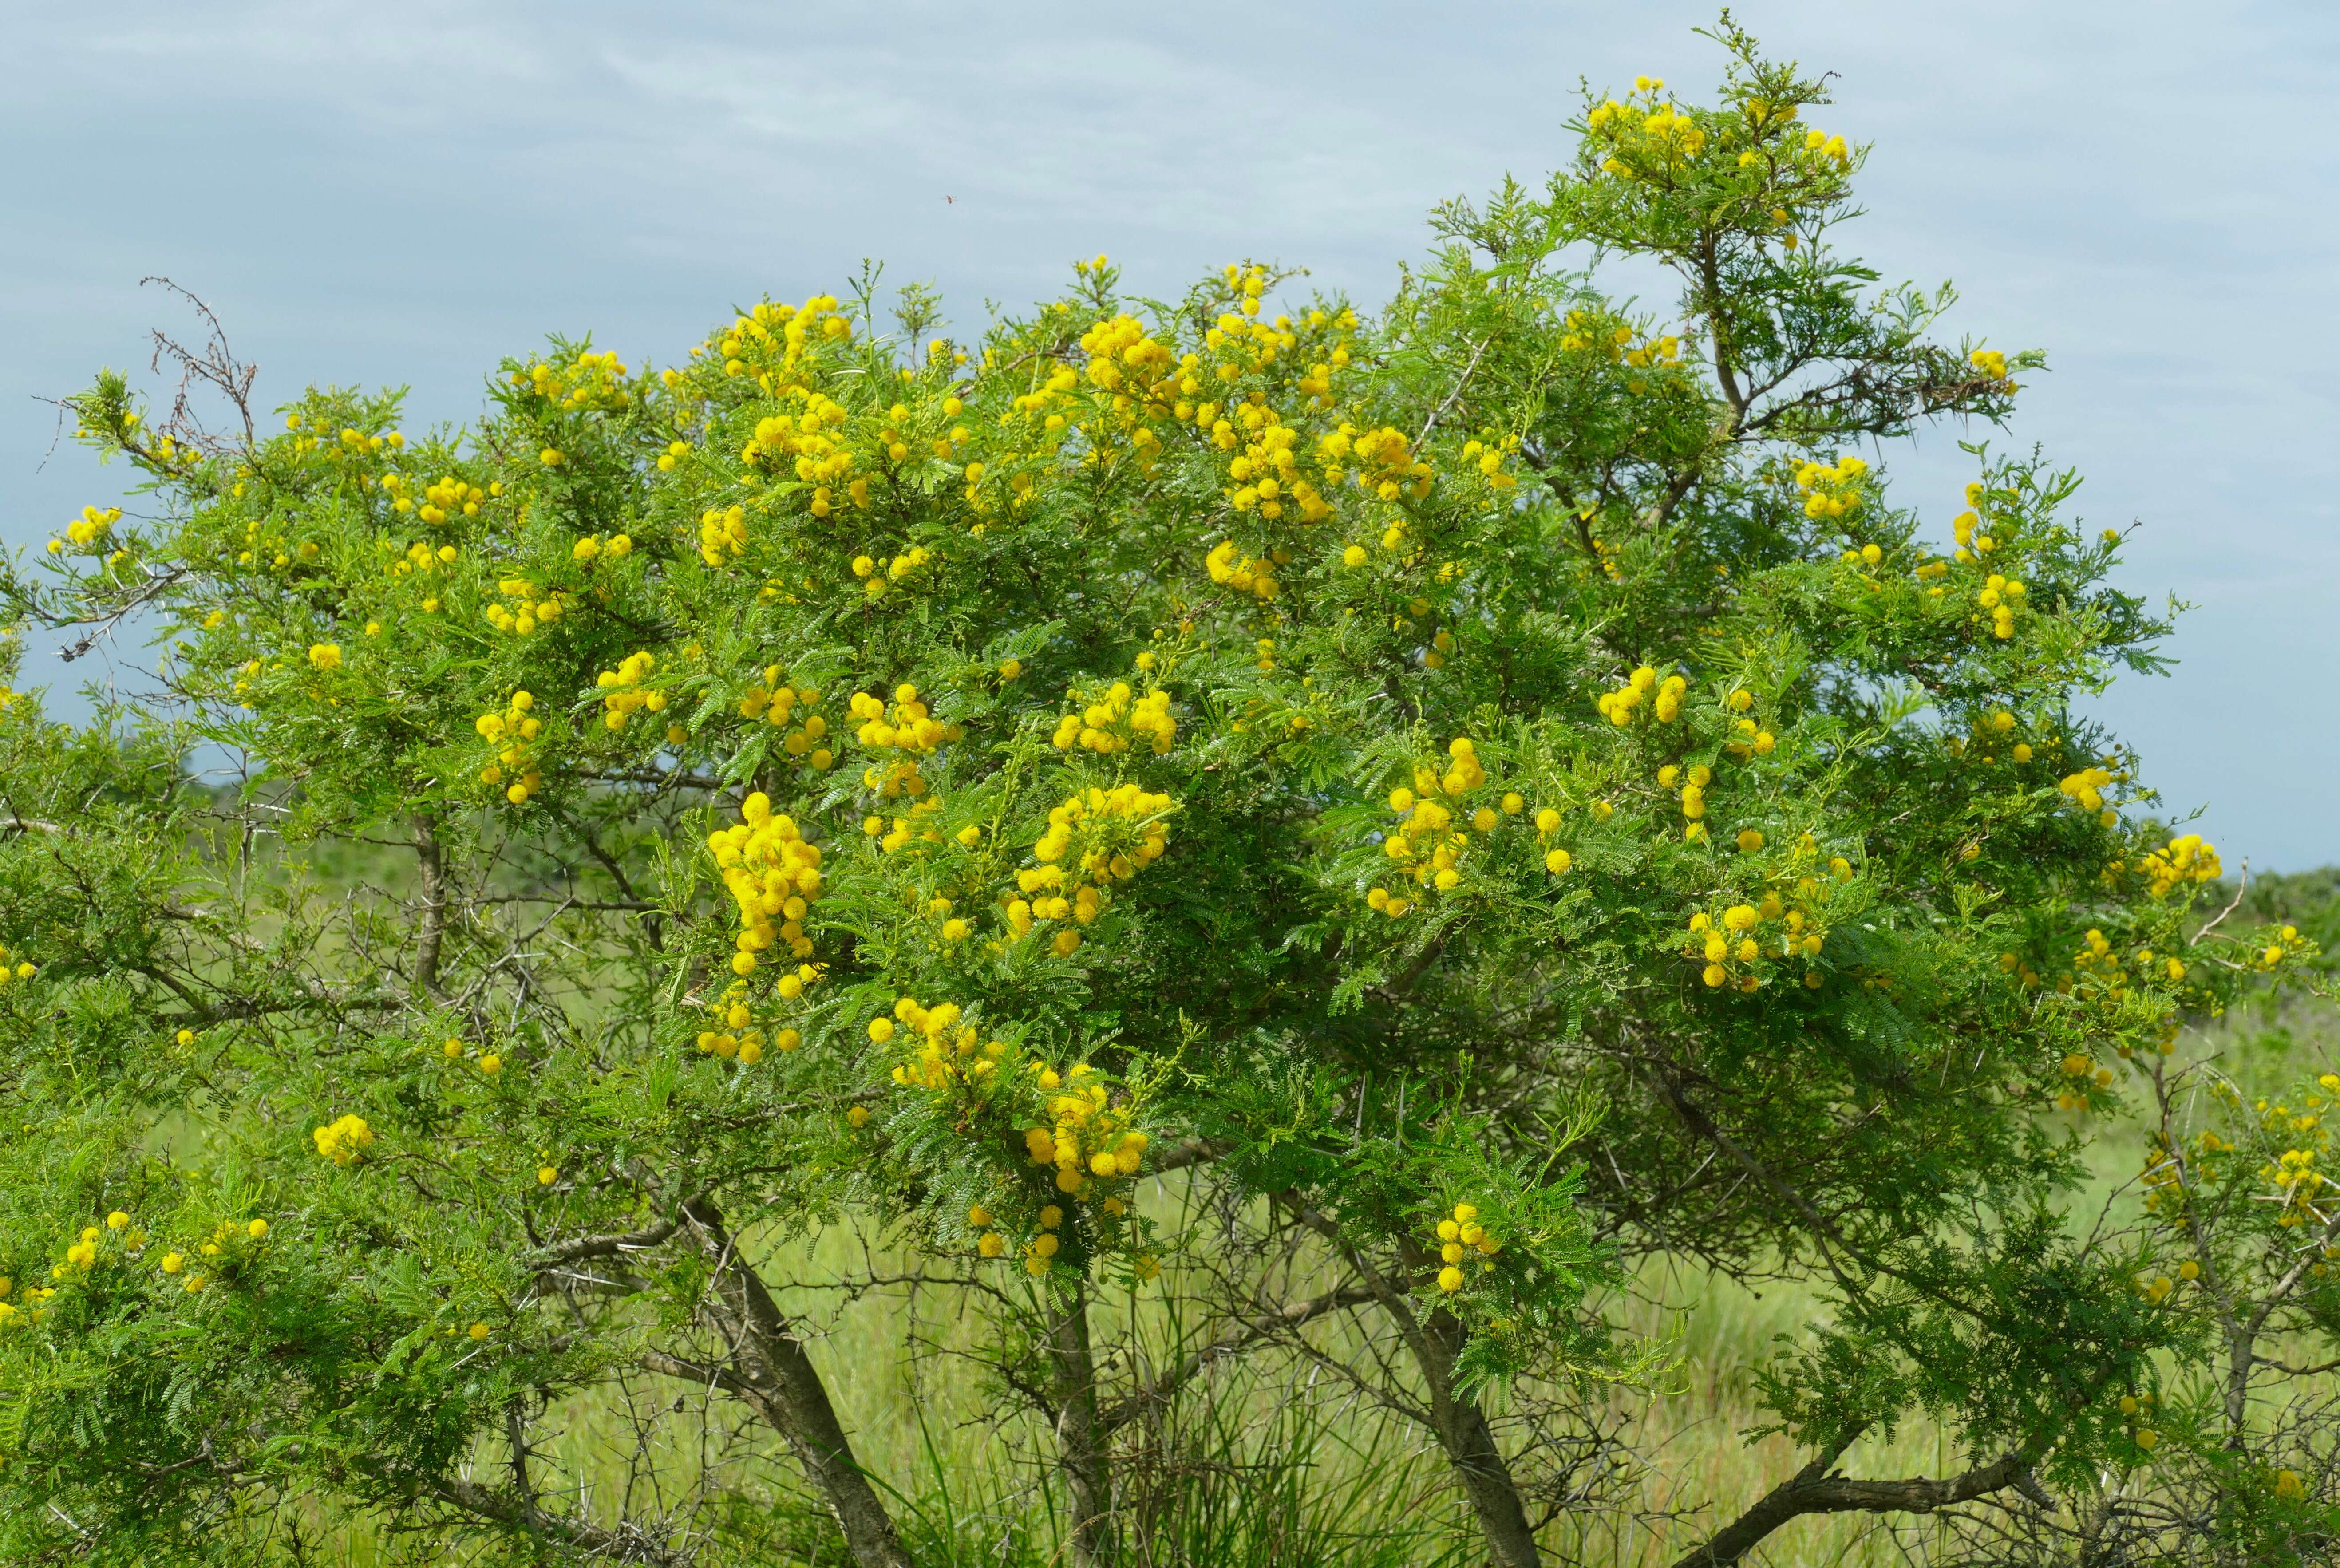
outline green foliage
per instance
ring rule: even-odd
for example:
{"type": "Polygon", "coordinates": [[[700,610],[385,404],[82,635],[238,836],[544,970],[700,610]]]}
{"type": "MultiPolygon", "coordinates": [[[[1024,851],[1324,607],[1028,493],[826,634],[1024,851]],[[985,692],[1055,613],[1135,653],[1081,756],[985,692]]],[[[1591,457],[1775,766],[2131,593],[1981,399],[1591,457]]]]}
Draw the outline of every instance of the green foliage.
{"type": "MultiPolygon", "coordinates": [[[[2137,1229],[2071,1221],[2090,1118],[2174,1104],[2170,1037],[2314,958],[2313,934],[2224,931],[2206,918],[2216,851],[2154,820],[2135,754],[2076,711],[2121,669],[2150,672],[2166,623],[2107,582],[2119,542],[2070,519],[2076,476],[1977,445],[1966,496],[1899,504],[1853,446],[1948,417],[2003,422],[2041,356],[1936,339],[1949,294],[1889,287],[1834,243],[1864,151],[1806,127],[1822,84],[1762,58],[1725,19],[1730,66],[1712,108],[1652,85],[1587,104],[1577,156],[1548,186],[1441,208],[1438,249],[1376,315],[1239,263],[1153,306],[1098,257],[1056,298],[956,340],[924,290],[902,295],[903,341],[875,336],[875,288],[740,313],[656,375],[571,339],[500,363],[476,427],[408,439],[392,395],[312,389],[264,439],[156,426],[111,372],[74,402],[84,442],[140,472],[144,516],[89,512],[5,588],[18,616],[52,626],[158,617],[167,719],[71,732],[8,704],[0,941],[34,968],[0,995],[10,1105],[0,1481],[7,1553],[199,1558],[233,1510],[312,1496],[592,1555],[679,1551],[699,1524],[548,1510],[529,1479],[530,1434],[563,1403],[641,1374],[719,1390],[788,1438],[863,1563],[902,1561],[866,1481],[822,1468],[819,1414],[760,1276],[819,1229],[862,1226],[1000,1325],[999,1389],[1051,1422],[1076,1560],[1106,1561],[1138,1506],[1125,1432],[1223,1359],[1298,1355],[1428,1430],[1501,1562],[1535,1560],[1525,1496],[1598,1503],[1549,1464],[1554,1432],[1654,1360],[1587,1310],[1588,1295],[1648,1257],[1814,1283],[1826,1314],[1762,1380],[1776,1426],[1824,1454],[1923,1414],[2017,1479],[2078,1494],[2151,1456],[2118,1401],[2215,1358],[2221,1328],[2148,1272],[2189,1222],[2164,1203],[2137,1229]],[[1176,1299],[1205,1350],[1099,1370],[1090,1305],[1123,1288],[1176,1299]],[[1664,321],[1601,293],[1601,263],[1622,254],[1681,276],[1664,321]],[[179,772],[197,746],[248,757],[252,783],[216,803],[179,772]],[[1175,1228],[1151,1210],[1171,1172],[1209,1193],[1218,1222],[1175,1228]],[[301,858],[382,846],[354,890],[301,858]],[[1338,1355],[1312,1334],[1357,1315],[1377,1326],[1338,1355]],[[1485,1412],[1528,1430],[1507,1460],[1485,1412]],[[511,1484],[469,1479],[492,1449],[511,1484]]],[[[2295,1173],[2279,1213],[2232,1161],[2205,1256],[2316,1334],[2331,1315],[2284,1248],[2340,1225],[2295,1173]]],[[[2250,1388],[2168,1438],[2204,1466],[2251,1443],[2250,1388]]]]}

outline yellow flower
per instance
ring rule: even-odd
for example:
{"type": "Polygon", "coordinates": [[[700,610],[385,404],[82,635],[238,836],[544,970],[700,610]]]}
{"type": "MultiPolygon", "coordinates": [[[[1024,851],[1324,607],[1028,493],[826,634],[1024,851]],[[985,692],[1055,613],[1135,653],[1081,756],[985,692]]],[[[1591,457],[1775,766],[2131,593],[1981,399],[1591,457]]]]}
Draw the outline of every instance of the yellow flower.
{"type": "Polygon", "coordinates": [[[364,1119],[354,1115],[345,1115],[330,1125],[314,1129],[312,1138],[320,1155],[332,1159],[337,1165],[346,1166],[353,1164],[376,1138],[364,1119]]]}

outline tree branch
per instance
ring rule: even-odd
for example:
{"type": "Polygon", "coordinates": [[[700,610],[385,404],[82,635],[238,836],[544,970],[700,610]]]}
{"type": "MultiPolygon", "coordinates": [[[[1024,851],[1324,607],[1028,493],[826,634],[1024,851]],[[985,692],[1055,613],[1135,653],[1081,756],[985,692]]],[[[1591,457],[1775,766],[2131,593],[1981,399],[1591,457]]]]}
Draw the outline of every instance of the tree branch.
{"type": "Polygon", "coordinates": [[[1725,1568],[1741,1559],[1768,1535],[1796,1517],[1810,1513],[1848,1512],[1928,1512],[1969,1501],[2026,1482],[2028,1467],[2012,1454],[1949,1479],[1918,1478],[1890,1481],[1859,1481],[1831,1474],[1832,1467],[1863,1428],[1856,1427],[1843,1434],[1790,1479],[1776,1487],[1730,1523],[1676,1562],[1673,1568],[1725,1568]]]}
{"type": "Polygon", "coordinates": [[[431,1492],[439,1500],[478,1517],[597,1556],[663,1565],[680,1563],[685,1559],[638,1526],[628,1523],[610,1528],[564,1516],[546,1514],[528,1500],[458,1476],[433,1483],[431,1492]]]}

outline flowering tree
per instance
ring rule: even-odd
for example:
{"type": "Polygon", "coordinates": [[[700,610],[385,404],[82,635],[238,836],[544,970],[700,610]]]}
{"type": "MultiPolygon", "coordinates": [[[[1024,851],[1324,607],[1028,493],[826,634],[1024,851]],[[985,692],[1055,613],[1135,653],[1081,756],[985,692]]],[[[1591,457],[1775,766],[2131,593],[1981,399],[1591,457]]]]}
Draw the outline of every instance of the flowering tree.
{"type": "MultiPolygon", "coordinates": [[[[2309,949],[2200,928],[2216,851],[2154,822],[2131,755],[2075,710],[2120,667],[2150,671],[2162,623],[2104,582],[2118,545],[2065,519],[2073,477],[1981,450],[1943,543],[1855,450],[1946,416],[1999,422],[2040,358],[1934,339],[1948,296],[1890,287],[1832,248],[1860,152],[1805,121],[1823,94],[1724,25],[1731,67],[1711,108],[1651,83],[1587,105],[1576,162],[1549,184],[1440,210],[1441,249],[1377,316],[1237,263],[1164,305],[1131,300],[1101,256],[1058,298],[960,340],[914,290],[884,335],[871,293],[756,304],[656,373],[575,341],[501,364],[476,427],[409,438],[391,397],[312,389],[263,434],[223,341],[180,359],[237,410],[225,433],[150,417],[118,374],[73,400],[82,440],[141,473],[139,511],[88,511],[8,590],[25,620],[98,630],[135,610],[164,627],[163,721],[74,734],[11,704],[0,901],[10,1072],[4,1536],[17,1553],[191,1554],[260,1501],[319,1495],[578,1554],[679,1560],[708,1521],[573,1507],[530,1464],[561,1401],[648,1375],[712,1388],[784,1440],[863,1565],[917,1555],[837,1416],[806,1329],[779,1306],[780,1240],[842,1222],[881,1236],[1011,1325],[999,1372],[1046,1420],[1076,1562],[1116,1556],[1119,1436],[1227,1356],[1304,1355],[1428,1430],[1498,1563],[1536,1563],[1540,1526],[1585,1492],[1512,1428],[1567,1422],[1581,1384],[1646,1364],[1587,1311],[1587,1290],[1650,1256],[1819,1284],[1829,1315],[1770,1369],[1766,1397],[1812,1460],[1685,1559],[1726,1563],[1798,1513],[2102,1492],[2156,1456],[2159,1354],[2194,1355],[2209,1321],[2321,1325],[2322,1186],[2286,1152],[2284,1218],[2247,1221],[2246,1158],[2181,1160],[2165,1055],[2176,1023],[2309,949]],[[2171,1128],[2145,1229],[2067,1225],[2084,1121],[2144,1103],[2171,1128]],[[1105,1292],[1184,1293],[1205,1334],[1178,1353],[1101,1365],[1091,1315],[1105,1292]],[[1924,1412],[1970,1454],[1957,1474],[1879,1482],[1836,1474],[1857,1436],[1924,1412]],[[1662,263],[1683,287],[1665,321],[1618,303],[1583,267],[1620,255],[1662,263]],[[1228,1223],[1182,1234],[1155,1212],[1165,1179],[1212,1195],[1228,1223]],[[250,759],[233,799],[193,789],[180,765],[199,746],[250,759]],[[2213,1307],[2195,1311],[2152,1261],[2185,1249],[2213,1307]],[[323,861],[342,845],[390,846],[355,891],[323,861]]],[[[2204,1454],[2256,1453],[2247,1350],[2222,1430],[2186,1439],[2204,1454]]],[[[2291,1470],[2251,1517],[2289,1530],[2312,1502],[2291,1470]]]]}

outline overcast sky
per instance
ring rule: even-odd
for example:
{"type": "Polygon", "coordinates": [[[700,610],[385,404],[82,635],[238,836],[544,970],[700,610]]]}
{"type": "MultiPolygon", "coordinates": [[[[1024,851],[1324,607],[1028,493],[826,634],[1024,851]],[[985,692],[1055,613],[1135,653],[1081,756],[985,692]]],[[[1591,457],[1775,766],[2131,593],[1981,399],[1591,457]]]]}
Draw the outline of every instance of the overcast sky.
{"type": "MultiPolygon", "coordinates": [[[[1169,295],[1200,270],[1248,255],[1294,263],[1370,304],[1424,243],[1424,210],[1512,174],[1534,181],[1564,155],[1577,79],[1621,87],[1643,71],[1703,94],[1720,76],[1708,5],[1482,4],[871,5],[380,3],[0,4],[10,78],[0,124],[0,541],[21,547],[115,490],[119,473],[53,442],[54,398],[104,363],[145,369],[144,329],[187,323],[141,276],[165,273],[212,302],[273,404],[314,381],[410,386],[409,427],[471,415],[486,368],[552,332],[590,332],[633,362],[669,362],[734,303],[838,291],[863,255],[945,289],[962,329],[981,323],[983,301],[1024,302],[1054,291],[1072,257],[1111,253],[1135,291],[1169,295]]],[[[1735,10],[1778,53],[1838,74],[1838,104],[1810,119],[1876,147],[1862,186],[1870,215],[1840,237],[1891,276],[1960,286],[1950,330],[2050,351],[2053,373],[2030,378],[2013,435],[2087,474],[2079,506],[2088,526],[2141,524],[2121,579],[2133,591],[2188,599],[2170,679],[2126,681],[2105,704],[2177,812],[2199,807],[2228,860],[2287,869],[2340,861],[2340,5],[2143,0],[1747,1],[1735,10]]],[[[1898,498],[1946,531],[1966,462],[1948,430],[1888,458],[1898,498]]],[[[38,657],[30,678],[68,687],[84,677],[38,657]]],[[[124,675],[148,657],[133,646],[113,654],[124,675]]]]}

